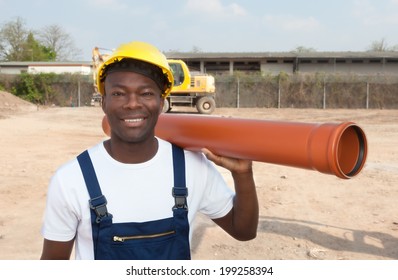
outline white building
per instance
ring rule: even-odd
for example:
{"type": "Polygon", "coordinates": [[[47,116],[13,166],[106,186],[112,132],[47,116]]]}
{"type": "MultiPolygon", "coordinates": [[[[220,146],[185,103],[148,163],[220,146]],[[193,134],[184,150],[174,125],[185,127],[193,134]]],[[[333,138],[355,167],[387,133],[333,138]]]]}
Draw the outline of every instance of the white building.
{"type": "Polygon", "coordinates": [[[33,74],[44,73],[50,73],[61,74],[68,73],[73,74],[92,75],[92,67],[91,63],[85,62],[0,62],[0,74],[19,74],[25,72],[33,74]]]}
{"type": "Polygon", "coordinates": [[[28,65],[28,67],[27,72],[32,74],[45,73],[50,73],[61,74],[68,73],[75,74],[90,75],[91,73],[91,65],[84,64],[68,63],[56,63],[50,64],[46,63],[42,63],[38,62],[40,63],[33,63],[28,65]]]}

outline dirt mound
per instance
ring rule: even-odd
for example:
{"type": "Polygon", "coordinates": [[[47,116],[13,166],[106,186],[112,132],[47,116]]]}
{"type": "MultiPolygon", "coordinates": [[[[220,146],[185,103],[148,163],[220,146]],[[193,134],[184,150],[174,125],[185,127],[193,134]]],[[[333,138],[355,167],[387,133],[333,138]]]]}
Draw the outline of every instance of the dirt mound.
{"type": "Polygon", "coordinates": [[[28,112],[37,110],[37,106],[14,95],[10,93],[4,91],[0,91],[0,118],[11,114],[17,113],[28,112]]]}

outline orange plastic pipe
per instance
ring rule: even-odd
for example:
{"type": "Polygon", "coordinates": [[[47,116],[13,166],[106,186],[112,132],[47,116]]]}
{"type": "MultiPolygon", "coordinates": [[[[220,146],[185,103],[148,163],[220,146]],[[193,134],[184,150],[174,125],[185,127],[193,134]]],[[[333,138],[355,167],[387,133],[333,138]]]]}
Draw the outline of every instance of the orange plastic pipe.
{"type": "MultiPolygon", "coordinates": [[[[333,123],[326,123],[322,124],[245,119],[197,115],[177,114],[161,114],[158,121],[155,132],[157,136],[187,149],[196,150],[205,147],[217,154],[225,156],[295,167],[316,170],[323,173],[332,174],[344,179],[348,179],[358,174],[362,169],[365,163],[367,155],[367,142],[365,134],[362,129],[353,122],[333,123]]],[[[103,129],[109,136],[109,127],[105,117],[103,123],[103,129]]]]}

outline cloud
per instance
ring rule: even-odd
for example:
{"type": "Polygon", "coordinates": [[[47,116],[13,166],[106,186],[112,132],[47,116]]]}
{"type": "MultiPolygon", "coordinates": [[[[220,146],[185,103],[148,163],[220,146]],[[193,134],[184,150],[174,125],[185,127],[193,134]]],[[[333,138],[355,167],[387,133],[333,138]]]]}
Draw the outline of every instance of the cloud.
{"type": "Polygon", "coordinates": [[[227,5],[223,5],[220,0],[188,0],[186,5],[186,9],[190,12],[199,13],[206,15],[214,16],[219,17],[230,17],[243,16],[247,15],[246,10],[242,7],[235,3],[227,5]]]}
{"type": "Polygon", "coordinates": [[[281,29],[285,31],[309,31],[318,30],[321,25],[318,20],[312,17],[301,18],[289,15],[266,15],[263,19],[264,24],[269,27],[277,29],[281,29]]]}

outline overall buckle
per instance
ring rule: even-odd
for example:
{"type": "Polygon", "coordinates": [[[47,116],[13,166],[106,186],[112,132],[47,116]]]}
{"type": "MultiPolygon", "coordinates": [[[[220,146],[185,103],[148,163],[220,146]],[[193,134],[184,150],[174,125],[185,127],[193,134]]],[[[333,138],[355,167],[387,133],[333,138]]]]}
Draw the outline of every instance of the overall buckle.
{"type": "Polygon", "coordinates": [[[173,206],[173,210],[176,209],[188,209],[187,204],[187,200],[188,192],[187,188],[179,188],[173,187],[172,190],[172,194],[175,199],[175,205],[173,206]]]}
{"type": "Polygon", "coordinates": [[[105,197],[105,196],[102,195],[100,196],[89,200],[90,207],[95,213],[97,217],[96,218],[96,223],[100,223],[102,219],[103,218],[109,216],[106,205],[107,205],[107,201],[105,197]]]}

